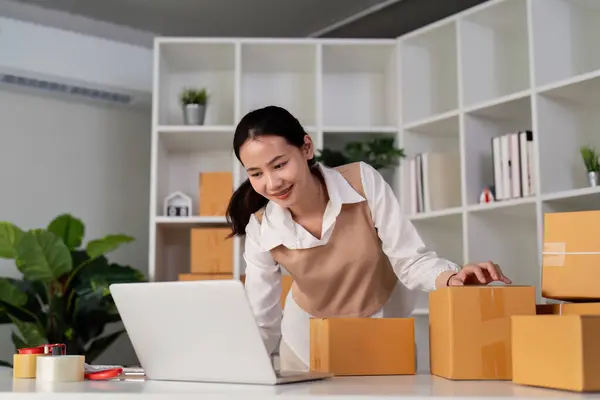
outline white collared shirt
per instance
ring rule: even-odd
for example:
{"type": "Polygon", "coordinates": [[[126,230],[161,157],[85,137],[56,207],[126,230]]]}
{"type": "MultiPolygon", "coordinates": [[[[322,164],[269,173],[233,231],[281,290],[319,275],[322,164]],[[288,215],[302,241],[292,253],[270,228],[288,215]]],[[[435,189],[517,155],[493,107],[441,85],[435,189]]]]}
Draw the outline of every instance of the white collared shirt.
{"type": "Polygon", "coordinates": [[[390,299],[373,317],[407,317],[413,311],[419,291],[431,291],[435,289],[435,281],[441,272],[460,270],[459,265],[438,257],[434,251],[427,249],[413,225],[403,214],[398,201],[391,188],[378,171],[366,163],[360,163],[364,197],[357,193],[341,174],[334,169],[320,165],[330,198],[323,216],[322,236],[319,240],[294,221],[289,211],[273,202],[268,203],[262,218],[262,225],[253,214],[246,228],[244,256],[246,264],[246,276],[245,285],[249,301],[267,349],[271,353],[276,349],[282,334],[287,344],[306,365],[309,361],[309,315],[294,302],[290,292],[287,296],[284,319],[280,304],[281,289],[280,282],[281,267],[273,259],[269,251],[280,245],[293,249],[310,248],[327,244],[343,204],[367,201],[385,253],[400,281],[390,299]]]}

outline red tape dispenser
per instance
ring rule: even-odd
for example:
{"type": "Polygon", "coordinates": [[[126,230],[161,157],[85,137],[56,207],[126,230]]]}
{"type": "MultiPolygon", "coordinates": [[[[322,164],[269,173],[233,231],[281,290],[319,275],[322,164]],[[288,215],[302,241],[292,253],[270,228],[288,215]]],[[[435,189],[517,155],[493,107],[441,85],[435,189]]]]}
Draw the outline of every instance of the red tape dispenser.
{"type": "Polygon", "coordinates": [[[86,364],[85,367],[85,371],[84,378],[90,380],[105,380],[114,379],[120,376],[123,372],[123,367],[94,367],[90,365],[86,364]]]}

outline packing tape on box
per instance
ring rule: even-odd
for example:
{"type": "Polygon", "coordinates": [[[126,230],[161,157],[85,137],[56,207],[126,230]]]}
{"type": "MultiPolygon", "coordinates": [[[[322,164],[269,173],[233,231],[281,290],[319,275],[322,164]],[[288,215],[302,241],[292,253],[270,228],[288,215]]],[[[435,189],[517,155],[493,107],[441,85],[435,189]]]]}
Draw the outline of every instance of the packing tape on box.
{"type": "Polygon", "coordinates": [[[44,357],[44,354],[13,354],[13,377],[18,379],[36,378],[36,371],[37,361],[38,357],[44,357]]]}
{"type": "Polygon", "coordinates": [[[37,358],[36,375],[36,380],[42,382],[78,382],[84,380],[85,366],[84,368],[85,358],[83,355],[59,355],[55,356],[48,356],[37,358]]]}
{"type": "MultiPolygon", "coordinates": [[[[509,357],[509,350],[505,341],[499,341],[481,346],[481,357],[482,371],[485,376],[492,376],[501,379],[503,379],[509,376],[509,368],[511,368],[511,361],[509,357]]],[[[495,288],[492,286],[487,286],[479,289],[480,314],[482,322],[486,322],[506,318],[505,305],[505,291],[501,288],[495,288]]]]}
{"type": "Polygon", "coordinates": [[[596,251],[584,252],[586,251],[568,252],[566,248],[566,242],[544,242],[544,248],[542,254],[542,263],[543,267],[564,267],[566,263],[566,255],[600,255],[600,252],[596,251]]]}

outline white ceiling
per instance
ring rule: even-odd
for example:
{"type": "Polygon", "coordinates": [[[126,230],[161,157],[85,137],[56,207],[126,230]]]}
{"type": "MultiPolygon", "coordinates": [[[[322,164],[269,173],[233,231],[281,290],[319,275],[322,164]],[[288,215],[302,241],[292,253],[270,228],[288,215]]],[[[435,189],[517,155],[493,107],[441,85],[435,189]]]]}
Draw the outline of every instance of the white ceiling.
{"type": "Polygon", "coordinates": [[[15,0],[21,3],[31,4],[83,16],[97,20],[128,26],[138,30],[151,32],[162,35],[177,36],[230,36],[279,37],[304,37],[342,20],[379,4],[392,3],[388,0],[15,0]]]}

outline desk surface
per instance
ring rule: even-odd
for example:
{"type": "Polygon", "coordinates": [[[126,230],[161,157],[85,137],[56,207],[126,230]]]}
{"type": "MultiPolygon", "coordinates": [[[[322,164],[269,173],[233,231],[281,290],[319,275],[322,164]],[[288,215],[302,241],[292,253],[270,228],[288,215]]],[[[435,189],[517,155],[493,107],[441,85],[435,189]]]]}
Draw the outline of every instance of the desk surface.
{"type": "Polygon", "coordinates": [[[281,397],[288,398],[330,399],[337,396],[344,399],[372,399],[378,397],[427,398],[457,397],[473,399],[486,397],[501,398],[589,398],[600,399],[600,394],[583,394],[515,385],[510,382],[494,381],[473,381],[469,382],[451,381],[425,374],[413,376],[337,377],[322,381],[286,384],[277,386],[159,381],[88,381],[76,383],[48,384],[42,386],[30,379],[12,380],[12,370],[0,367],[0,399],[5,400],[46,399],[59,400],[80,398],[83,394],[87,400],[98,399],[106,400],[115,399],[123,400],[138,399],[140,394],[153,398],[163,398],[171,400],[216,398],[223,399],[256,399],[267,400],[281,397]]]}

